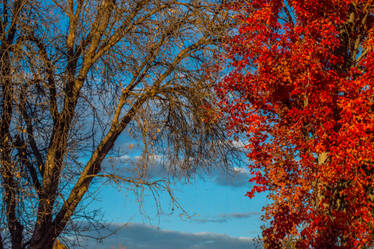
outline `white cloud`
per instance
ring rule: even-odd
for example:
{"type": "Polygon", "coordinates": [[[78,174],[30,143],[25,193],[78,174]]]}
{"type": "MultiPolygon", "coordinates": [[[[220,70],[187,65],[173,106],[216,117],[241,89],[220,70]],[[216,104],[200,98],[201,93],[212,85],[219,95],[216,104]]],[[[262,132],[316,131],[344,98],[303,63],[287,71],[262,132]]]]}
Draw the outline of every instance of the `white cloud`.
{"type": "Polygon", "coordinates": [[[239,187],[249,185],[248,181],[250,177],[249,175],[249,171],[247,170],[248,169],[235,167],[227,170],[222,169],[218,171],[215,178],[215,182],[219,185],[229,186],[234,187],[239,187]]]}
{"type": "MultiPolygon", "coordinates": [[[[255,240],[248,238],[235,238],[225,235],[209,233],[188,233],[173,231],[161,230],[155,227],[138,224],[127,224],[115,234],[98,242],[92,238],[83,240],[80,248],[98,249],[101,248],[118,248],[121,246],[127,249],[226,249],[230,248],[241,249],[250,249],[259,248],[261,247],[256,247],[257,243],[255,240]]],[[[110,229],[117,230],[121,225],[119,224],[110,224],[110,229]]]]}
{"type": "Polygon", "coordinates": [[[240,149],[244,149],[245,147],[248,143],[247,143],[242,140],[235,140],[231,141],[232,145],[236,148],[240,149]]]}
{"type": "Polygon", "coordinates": [[[141,176],[145,172],[146,178],[155,178],[153,179],[168,177],[169,173],[163,162],[163,157],[160,155],[150,155],[147,162],[144,162],[142,156],[135,156],[124,155],[116,157],[111,157],[104,160],[102,165],[104,173],[109,173],[117,175],[124,177],[136,178],[138,174],[142,173],[141,176]]]}
{"type": "MultiPolygon", "coordinates": [[[[203,170],[198,170],[195,174],[206,180],[215,182],[217,185],[236,187],[249,186],[248,179],[250,178],[248,169],[239,167],[227,168],[217,166],[207,172],[203,170]]],[[[144,166],[141,156],[132,156],[124,155],[117,157],[112,157],[104,160],[103,165],[104,171],[108,171],[123,177],[136,177],[144,166]]],[[[158,179],[168,177],[174,174],[177,178],[184,175],[181,170],[180,173],[177,169],[169,170],[165,158],[161,155],[150,155],[146,164],[146,176],[150,179],[158,179]]]]}

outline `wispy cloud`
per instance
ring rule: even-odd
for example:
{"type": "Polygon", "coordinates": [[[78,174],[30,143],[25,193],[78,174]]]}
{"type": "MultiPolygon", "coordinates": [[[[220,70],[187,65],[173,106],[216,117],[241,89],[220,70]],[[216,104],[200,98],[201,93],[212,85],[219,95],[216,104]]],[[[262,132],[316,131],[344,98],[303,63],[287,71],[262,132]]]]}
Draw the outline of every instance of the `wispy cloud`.
{"type": "Polygon", "coordinates": [[[219,185],[235,187],[239,187],[249,185],[248,181],[250,176],[249,177],[249,172],[247,169],[235,167],[227,170],[222,169],[217,172],[215,178],[215,182],[219,185]]]}
{"type": "Polygon", "coordinates": [[[247,218],[260,215],[260,213],[258,212],[250,212],[242,213],[236,212],[238,213],[231,213],[225,214],[221,214],[220,217],[230,219],[238,219],[247,218]]]}
{"type": "MultiPolygon", "coordinates": [[[[182,232],[161,230],[157,228],[145,225],[137,224],[128,224],[121,229],[114,235],[99,242],[93,239],[88,239],[82,240],[81,248],[97,249],[102,248],[119,248],[119,246],[124,246],[128,249],[208,249],[225,249],[229,248],[242,249],[251,249],[260,248],[254,239],[246,238],[235,238],[220,234],[206,233],[186,233],[182,232]]],[[[114,230],[118,229],[122,224],[110,224],[109,226],[114,230]]]]}
{"type": "MultiPolygon", "coordinates": [[[[248,186],[249,172],[246,168],[235,167],[231,168],[217,167],[215,169],[208,172],[202,170],[195,173],[208,181],[214,181],[217,185],[235,187],[248,186]]],[[[122,156],[109,158],[104,160],[103,165],[104,170],[118,174],[124,177],[136,177],[140,170],[144,165],[141,157],[124,155],[122,156]]],[[[147,164],[146,175],[150,179],[154,179],[168,177],[172,174],[165,162],[166,159],[161,155],[151,155],[147,164]]],[[[172,173],[178,177],[181,173],[174,170],[172,173]]]]}
{"type": "Polygon", "coordinates": [[[226,213],[215,216],[209,217],[205,217],[191,218],[191,221],[193,221],[201,223],[222,223],[227,222],[234,219],[242,219],[249,218],[254,216],[258,216],[261,214],[258,212],[248,212],[244,213],[226,213]]]}

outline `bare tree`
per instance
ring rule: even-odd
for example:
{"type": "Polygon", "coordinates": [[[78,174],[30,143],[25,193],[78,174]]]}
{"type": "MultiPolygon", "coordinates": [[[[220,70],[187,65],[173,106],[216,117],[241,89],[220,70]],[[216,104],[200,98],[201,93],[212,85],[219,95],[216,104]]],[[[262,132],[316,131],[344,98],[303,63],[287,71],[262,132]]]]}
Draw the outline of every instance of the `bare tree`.
{"type": "MultiPolygon", "coordinates": [[[[54,0],[50,1],[22,0],[3,0],[0,9],[2,16],[0,20],[1,142],[0,152],[1,194],[3,201],[0,224],[0,249],[12,244],[12,248],[52,248],[56,238],[66,231],[68,224],[78,212],[79,205],[87,194],[95,179],[107,178],[117,182],[124,182],[136,186],[159,187],[161,183],[147,177],[147,168],[156,155],[161,155],[169,172],[188,177],[199,168],[214,165],[227,165],[234,160],[236,150],[224,135],[224,124],[215,105],[213,90],[215,81],[214,66],[220,40],[228,28],[227,17],[220,1],[210,0],[54,0]],[[143,142],[143,157],[136,162],[137,174],[118,174],[104,170],[101,163],[116,154],[115,143],[120,137],[132,136],[137,135],[143,142]]],[[[127,153],[122,147],[121,153],[127,153]]]]}

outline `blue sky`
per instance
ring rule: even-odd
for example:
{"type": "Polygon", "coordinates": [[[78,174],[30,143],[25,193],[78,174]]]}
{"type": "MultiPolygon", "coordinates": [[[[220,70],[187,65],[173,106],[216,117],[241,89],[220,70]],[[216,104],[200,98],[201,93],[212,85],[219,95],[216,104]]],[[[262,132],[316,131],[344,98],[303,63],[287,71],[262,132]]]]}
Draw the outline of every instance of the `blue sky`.
{"type": "MultiPolygon", "coordinates": [[[[92,208],[100,209],[103,213],[106,222],[110,223],[109,227],[116,227],[126,224],[118,233],[99,243],[93,240],[85,241],[87,248],[110,248],[121,245],[127,246],[127,249],[154,248],[166,248],[170,245],[175,245],[172,238],[178,237],[182,244],[177,249],[187,249],[191,248],[208,249],[218,248],[217,243],[227,248],[256,248],[247,246],[252,238],[258,237],[261,233],[260,226],[263,224],[260,219],[262,206],[266,203],[265,195],[259,195],[252,200],[244,195],[250,189],[249,177],[245,164],[242,169],[234,168],[229,173],[217,168],[209,173],[202,173],[196,176],[187,183],[183,180],[177,180],[171,186],[175,196],[186,212],[176,208],[172,212],[172,205],[169,195],[164,192],[160,192],[160,199],[161,209],[156,207],[156,204],[149,192],[145,192],[142,209],[139,208],[138,201],[135,194],[131,190],[121,187],[121,191],[115,186],[104,186],[99,190],[98,199],[93,203],[92,208]],[[151,236],[155,236],[161,240],[154,241],[151,236]],[[136,237],[137,233],[143,236],[136,237]],[[194,240],[197,244],[190,242],[194,240]],[[171,239],[166,239],[169,235],[171,239]],[[134,243],[137,239],[139,243],[134,243]],[[142,246],[138,245],[141,241],[142,246]]],[[[163,170],[155,170],[154,177],[162,175],[163,170]]]]}

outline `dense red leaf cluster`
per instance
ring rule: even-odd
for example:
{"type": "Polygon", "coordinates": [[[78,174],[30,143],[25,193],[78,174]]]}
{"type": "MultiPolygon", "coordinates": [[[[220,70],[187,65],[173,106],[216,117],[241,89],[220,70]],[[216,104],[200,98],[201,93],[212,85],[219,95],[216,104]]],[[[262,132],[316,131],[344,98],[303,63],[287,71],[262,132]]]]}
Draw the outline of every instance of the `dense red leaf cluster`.
{"type": "Polygon", "coordinates": [[[244,134],[248,137],[248,145],[253,187],[247,194],[250,198],[257,192],[267,191],[272,203],[265,207],[264,219],[268,221],[263,233],[266,248],[283,248],[287,240],[294,239],[296,248],[362,248],[373,244],[374,218],[374,31],[374,1],[344,0],[237,0],[229,5],[237,28],[227,40],[225,48],[225,59],[228,59],[230,72],[217,87],[217,92],[221,99],[221,106],[229,121],[228,129],[232,132],[244,134]]]}

